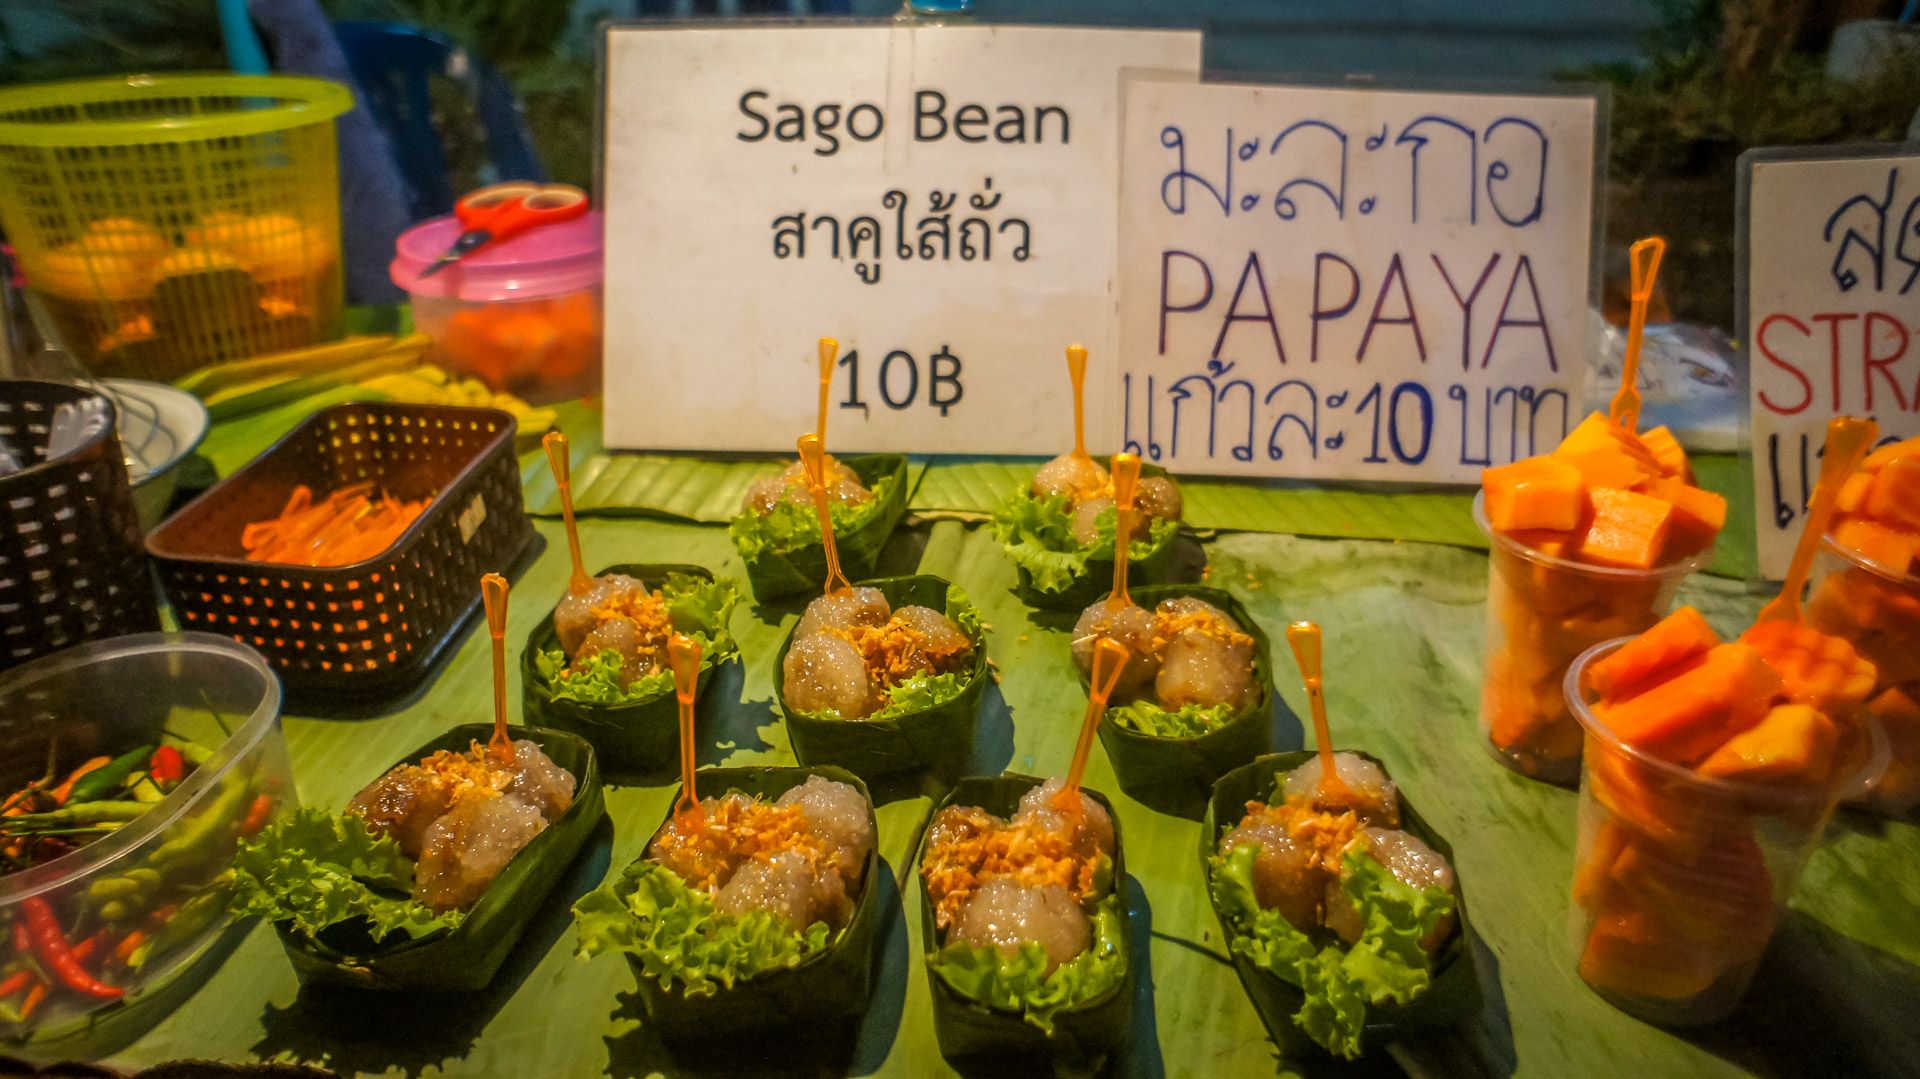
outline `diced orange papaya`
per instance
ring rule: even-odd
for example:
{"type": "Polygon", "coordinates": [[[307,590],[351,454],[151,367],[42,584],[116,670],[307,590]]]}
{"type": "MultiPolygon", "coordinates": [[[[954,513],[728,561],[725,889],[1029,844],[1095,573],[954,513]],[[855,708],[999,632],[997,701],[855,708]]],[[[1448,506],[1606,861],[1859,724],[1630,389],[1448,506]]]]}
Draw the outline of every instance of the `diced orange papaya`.
{"type": "Polygon", "coordinates": [[[1866,517],[1853,516],[1842,519],[1832,530],[1831,534],[1836,542],[1896,574],[1903,575],[1909,572],[1916,554],[1920,554],[1920,535],[1884,524],[1866,517]]]}
{"type": "Polygon", "coordinates": [[[1775,706],[1757,725],[1730,738],[1700,764],[1698,770],[1704,775],[1747,781],[1799,784],[1819,784],[1829,779],[1839,730],[1824,714],[1807,705],[1794,703],[1775,706]]]}
{"type": "Polygon", "coordinates": [[[1671,561],[1692,556],[1712,545],[1725,525],[1727,510],[1727,500],[1718,493],[1694,486],[1676,478],[1662,477],[1648,485],[1647,493],[1670,502],[1675,510],[1663,560],[1671,561]]]}
{"type": "Polygon", "coordinates": [[[1874,475],[1861,469],[1846,478],[1837,496],[1835,505],[1837,514],[1843,515],[1858,513],[1873,483],[1874,475]]]}
{"type": "Polygon", "coordinates": [[[1631,696],[1648,683],[1666,676],[1670,669],[1701,655],[1722,642],[1697,609],[1684,605],[1641,634],[1628,641],[1613,652],[1590,664],[1586,672],[1590,687],[1604,700],[1618,700],[1631,696]]]}
{"type": "Polygon", "coordinates": [[[1717,645],[1683,671],[1624,700],[1595,706],[1595,715],[1623,741],[1646,752],[1677,763],[1690,764],[1706,756],[1733,735],[1756,724],[1785,692],[1783,679],[1758,652],[1742,643],[1717,645]]]}
{"type": "Polygon", "coordinates": [[[1640,441],[1658,464],[1662,477],[1686,480],[1691,476],[1690,464],[1686,452],[1670,429],[1663,425],[1639,433],[1640,441]]]}
{"type": "Polygon", "coordinates": [[[1601,565],[1646,569],[1658,564],[1666,546],[1675,513],[1673,504],[1663,499],[1618,488],[1596,486],[1589,493],[1592,510],[1590,522],[1576,540],[1575,551],[1583,560],[1601,565]]]}
{"type": "Polygon", "coordinates": [[[1685,1000],[1706,991],[1721,972],[1718,964],[1695,949],[1679,946],[1656,929],[1645,911],[1625,910],[1604,914],[1594,922],[1579,960],[1578,971],[1583,980],[1596,989],[1625,996],[1666,1000],[1685,1000]]]}
{"type": "Polygon", "coordinates": [[[1907,456],[1893,459],[1884,465],[1874,477],[1862,507],[1866,514],[1886,524],[1907,529],[1920,529],[1920,457],[1907,456]]]}
{"type": "Polygon", "coordinates": [[[1508,532],[1509,537],[1529,548],[1554,558],[1567,558],[1573,537],[1571,532],[1546,529],[1536,529],[1508,532]]]}
{"type": "Polygon", "coordinates": [[[1492,528],[1501,532],[1538,529],[1570,530],[1578,524],[1586,503],[1584,480],[1579,470],[1566,462],[1547,456],[1535,456],[1485,470],[1482,474],[1485,513],[1492,528]]]}
{"type": "Polygon", "coordinates": [[[1634,486],[1658,470],[1652,459],[1634,435],[1615,427],[1604,413],[1594,412],[1573,429],[1551,455],[1578,468],[1590,486],[1626,489],[1634,486]]]}
{"type": "Polygon", "coordinates": [[[1825,633],[1803,623],[1779,619],[1757,623],[1742,635],[1739,642],[1753,649],[1779,676],[1790,699],[1811,706],[1838,723],[1850,725],[1875,685],[1878,670],[1844,638],[1825,633]]]}
{"type": "Polygon", "coordinates": [[[1904,458],[1920,457],[1920,436],[1881,446],[1866,457],[1861,466],[1862,471],[1877,472],[1893,461],[1904,458]]]}
{"type": "Polygon", "coordinates": [[[1613,820],[1603,818],[1576,868],[1571,894],[1576,904],[1591,908],[1613,876],[1614,865],[1626,847],[1628,833],[1613,820]]]}

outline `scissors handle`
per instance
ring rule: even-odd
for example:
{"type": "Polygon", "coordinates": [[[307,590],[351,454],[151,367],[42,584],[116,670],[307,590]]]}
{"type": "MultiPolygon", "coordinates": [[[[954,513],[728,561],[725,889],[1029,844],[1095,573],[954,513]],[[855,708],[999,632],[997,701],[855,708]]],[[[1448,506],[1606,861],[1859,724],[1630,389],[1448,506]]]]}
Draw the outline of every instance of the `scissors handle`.
{"type": "Polygon", "coordinates": [[[499,242],[532,228],[577,218],[587,213],[588,201],[585,192],[571,185],[538,185],[519,183],[506,183],[482,188],[462,198],[454,212],[468,233],[483,232],[487,234],[485,242],[499,242]]]}

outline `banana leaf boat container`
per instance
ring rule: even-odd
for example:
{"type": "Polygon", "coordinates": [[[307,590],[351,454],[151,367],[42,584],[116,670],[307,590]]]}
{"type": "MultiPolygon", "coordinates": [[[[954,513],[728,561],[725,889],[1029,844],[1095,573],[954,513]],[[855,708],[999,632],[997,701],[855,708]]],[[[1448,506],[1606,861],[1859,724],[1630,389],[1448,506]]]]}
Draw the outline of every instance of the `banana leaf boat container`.
{"type": "MultiPolygon", "coordinates": [[[[852,580],[873,574],[881,550],[905,513],[909,494],[909,461],[904,455],[892,454],[844,456],[838,460],[852,470],[870,491],[886,477],[892,480],[877,510],[860,526],[835,535],[843,571],[852,580]]],[[[821,589],[827,576],[824,547],[817,541],[788,551],[766,550],[744,560],[750,587],[756,600],[762,602],[821,589]]]]}
{"type": "MultiPolygon", "coordinates": [[[[513,739],[530,738],[558,765],[574,775],[577,784],[572,805],[510,860],[456,927],[415,939],[395,934],[378,943],[369,938],[361,921],[330,926],[315,938],[282,921],[274,927],[302,983],[379,990],[425,992],[464,992],[484,989],[604,814],[604,802],[598,762],[592,746],[579,736],[561,731],[516,726],[508,729],[513,739]]],[[[464,751],[474,740],[485,744],[492,734],[492,724],[465,724],[451,729],[400,759],[413,763],[439,750],[464,751]]]]}
{"type": "MultiPolygon", "coordinates": [[[[919,882],[921,931],[937,1041],[943,1055],[951,1060],[1053,1061],[1058,1072],[1096,1071],[1126,1051],[1132,1036],[1134,974],[1131,953],[1131,914],[1125,910],[1125,847],[1118,816],[1109,800],[1100,792],[1084,787],[1083,792],[1106,810],[1114,824],[1115,845],[1110,886],[1121,895],[1125,978],[1102,994],[1053,1014],[1053,1032],[1049,1035],[1019,1013],[990,1007],[958,992],[932,966],[941,948],[932,905],[923,877],[919,882]]],[[[993,777],[968,777],[959,781],[934,812],[953,806],[975,806],[1002,817],[1012,816],[1021,797],[1046,780],[1010,773],[993,777]]],[[[925,833],[914,860],[916,878],[925,852],[925,833]]]]}
{"type": "MultiPolygon", "coordinates": [[[[537,624],[529,635],[522,653],[523,716],[529,724],[573,733],[591,743],[603,768],[617,774],[665,775],[678,766],[678,703],[670,683],[655,695],[643,699],[610,704],[553,698],[553,684],[535,662],[541,653],[560,647],[551,615],[537,624]]],[[[620,564],[604,568],[599,575],[614,573],[630,575],[654,587],[675,573],[710,582],[716,579],[709,569],[689,564],[620,564]]],[[[714,627],[729,646],[703,654],[695,700],[703,699],[715,668],[738,655],[738,648],[726,626],[714,627]]]]}
{"type": "MultiPolygon", "coordinates": [[[[960,694],[935,706],[888,719],[876,720],[822,719],[801,714],[787,704],[782,677],[777,697],[797,759],[804,765],[839,766],[869,782],[910,773],[924,773],[937,789],[944,789],[963,774],[971,755],[979,708],[989,680],[984,634],[973,634],[974,647],[960,694]]],[[[926,606],[954,617],[949,605],[952,585],[944,579],[928,574],[857,582],[859,586],[879,589],[893,608],[908,605],[926,606]]],[[[778,679],[794,640],[791,632],[775,658],[774,669],[778,679]]]]}
{"type": "MultiPolygon", "coordinates": [[[[1224,775],[1216,785],[1204,822],[1200,845],[1201,877],[1243,988],[1284,1059],[1335,1059],[1295,1024],[1292,1016],[1302,1008],[1305,998],[1298,987],[1261,967],[1230,947],[1237,935],[1213,898],[1210,862],[1220,836],[1243,818],[1247,801],[1270,801],[1275,778],[1315,757],[1313,750],[1269,754],[1224,775]]],[[[1405,1036],[1453,1026],[1481,1012],[1482,998],[1473,953],[1468,943],[1469,924],[1464,892],[1456,866],[1456,929],[1432,957],[1432,977],[1427,990],[1408,1003],[1369,1004],[1361,1042],[1365,1054],[1405,1036]]],[[[1454,863],[1453,849],[1400,793],[1401,827],[1454,863]]],[[[1359,752],[1360,756],[1386,769],[1375,757],[1359,752]]]]}
{"type": "MultiPolygon", "coordinates": [[[[878,831],[869,796],[869,823],[874,826],[875,848],[869,851],[851,918],[835,940],[794,967],[765,972],[708,995],[688,996],[679,987],[663,988],[658,980],[647,975],[639,956],[628,956],[649,1023],[666,1041],[703,1042],[749,1030],[788,1026],[821,1027],[858,1018],[866,1012],[872,989],[872,958],[877,927],[886,915],[877,896],[876,876],[879,872],[878,831]]],[[[868,797],[866,784],[846,770],[830,767],[789,766],[706,769],[698,772],[698,787],[703,796],[716,796],[730,790],[773,799],[815,775],[851,785],[868,797]]]]}
{"type": "MultiPolygon", "coordinates": [[[[1046,589],[1037,584],[1029,570],[1016,562],[1015,595],[1024,603],[1036,609],[1066,611],[1078,614],[1094,601],[1107,595],[1111,588],[1114,569],[1113,557],[1089,559],[1063,589],[1046,589]]],[[[1130,579],[1140,584],[1174,583],[1178,567],[1177,551],[1180,528],[1176,527],[1161,541],[1152,545],[1145,554],[1129,559],[1130,579]]],[[[1166,476],[1165,468],[1142,464],[1142,478],[1166,476]]]]}
{"type": "MultiPolygon", "coordinates": [[[[1255,642],[1254,675],[1260,690],[1258,699],[1212,731],[1189,738],[1155,737],[1102,720],[1097,732],[1123,790],[1149,804],[1185,806],[1191,812],[1204,805],[1216,781],[1229,771],[1246,764],[1271,749],[1271,709],[1276,698],[1271,666],[1270,643],[1264,632],[1238,599],[1224,590],[1200,585],[1174,584],[1129,589],[1137,604],[1151,611],[1162,599],[1191,598],[1202,600],[1228,613],[1255,642]]],[[[1081,672],[1082,686],[1088,683],[1087,673],[1081,672]]]]}

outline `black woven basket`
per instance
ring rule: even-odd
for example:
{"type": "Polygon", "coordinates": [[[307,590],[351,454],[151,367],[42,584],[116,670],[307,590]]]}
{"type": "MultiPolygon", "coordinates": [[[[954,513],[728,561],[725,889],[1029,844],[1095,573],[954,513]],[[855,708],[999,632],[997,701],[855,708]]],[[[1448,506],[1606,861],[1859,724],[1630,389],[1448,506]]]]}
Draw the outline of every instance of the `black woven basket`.
{"type": "Polygon", "coordinates": [[[147,546],[182,628],[220,633],[254,646],[276,667],[291,698],[324,701],[379,699],[412,688],[480,602],[479,578],[486,572],[508,572],[532,542],[534,531],[524,511],[512,416],[494,409],[364,402],[338,405],[317,413],[256,460],[175,514],[147,538],[147,546]],[[295,486],[305,484],[320,498],[339,487],[362,481],[403,500],[430,498],[431,504],[389,549],[374,558],[348,566],[319,568],[246,561],[240,537],[246,524],[278,516],[295,486]]]}
{"type": "MultiPolygon", "coordinates": [[[[0,669],[89,640],[160,629],[157,600],[148,574],[124,456],[112,421],[100,435],[58,461],[45,460],[50,421],[57,406],[97,396],[86,389],[64,384],[16,380],[0,382],[0,433],[26,468],[0,478],[0,669]]],[[[117,419],[108,401],[109,420],[117,419]]]]}

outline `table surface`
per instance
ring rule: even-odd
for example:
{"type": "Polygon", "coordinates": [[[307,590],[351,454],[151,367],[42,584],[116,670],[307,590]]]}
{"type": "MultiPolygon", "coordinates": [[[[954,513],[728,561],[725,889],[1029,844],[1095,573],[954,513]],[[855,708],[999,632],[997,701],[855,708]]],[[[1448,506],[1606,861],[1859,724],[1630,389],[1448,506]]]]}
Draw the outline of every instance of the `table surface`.
{"type": "MultiPolygon", "coordinates": [[[[1326,627],[1327,690],[1336,744],[1375,753],[1452,847],[1472,913],[1486,1009],[1474,1024],[1342,1071],[1436,1076],[1920,1075],[1920,826],[1841,814],[1806,871],[1750,1001],[1733,1018],[1705,1029],[1670,1033],[1617,1012],[1584,987],[1573,971],[1567,925],[1576,795],[1508,773],[1482,748],[1476,722],[1488,564],[1482,552],[1436,545],[1224,532],[1206,541],[1211,583],[1233,591],[1277,642],[1287,622],[1310,617],[1326,627]]],[[[177,1058],[298,1061],[352,1073],[563,1076],[789,1071],[795,1074],[953,1075],[934,1042],[910,858],[931,802],[900,800],[879,807],[887,919],[877,941],[879,971],[872,1009],[854,1045],[767,1044],[715,1055],[670,1052],[645,1030],[628,965],[617,957],[575,958],[568,904],[632,858],[669,807],[673,785],[608,787],[608,822],[568,871],[488,992],[457,999],[303,993],[269,926],[253,925],[169,1017],[107,1058],[129,1068],[177,1058]]],[[[1116,802],[1128,848],[1128,894],[1137,934],[1136,1046],[1115,1072],[1138,1076],[1259,1075],[1314,1068],[1279,1059],[1225,959],[1197,867],[1198,822],[1154,811],[1124,795],[1097,747],[1086,780],[1116,802]]],[[[1010,594],[1015,572],[983,527],[943,520],[897,533],[883,568],[940,574],[962,585],[982,609],[1000,684],[987,695],[975,756],[976,771],[1057,774],[1066,768],[1085,699],[1072,671],[1064,625],[1038,621],[1010,594]]],[[[490,715],[487,641],[473,626],[414,699],[372,719],[287,717],[284,724],[303,802],[335,808],[403,753],[446,727],[490,715]]],[[[758,608],[745,598],[732,623],[746,658],[738,676],[718,682],[703,711],[702,764],[789,764],[793,757],[773,704],[773,657],[798,607],[758,608]]],[[[695,562],[745,582],[724,527],[634,519],[583,521],[587,562],[695,562]]],[[[541,519],[545,549],[515,582],[507,640],[517,646],[563,591],[569,563],[558,522],[541,519]]],[[[1738,632],[1760,605],[1741,583],[1699,575],[1683,591],[1722,632],[1738,632]]],[[[1275,749],[1300,748],[1304,695],[1281,647],[1275,749]]],[[[518,669],[509,682],[518,716],[518,669]]]]}

